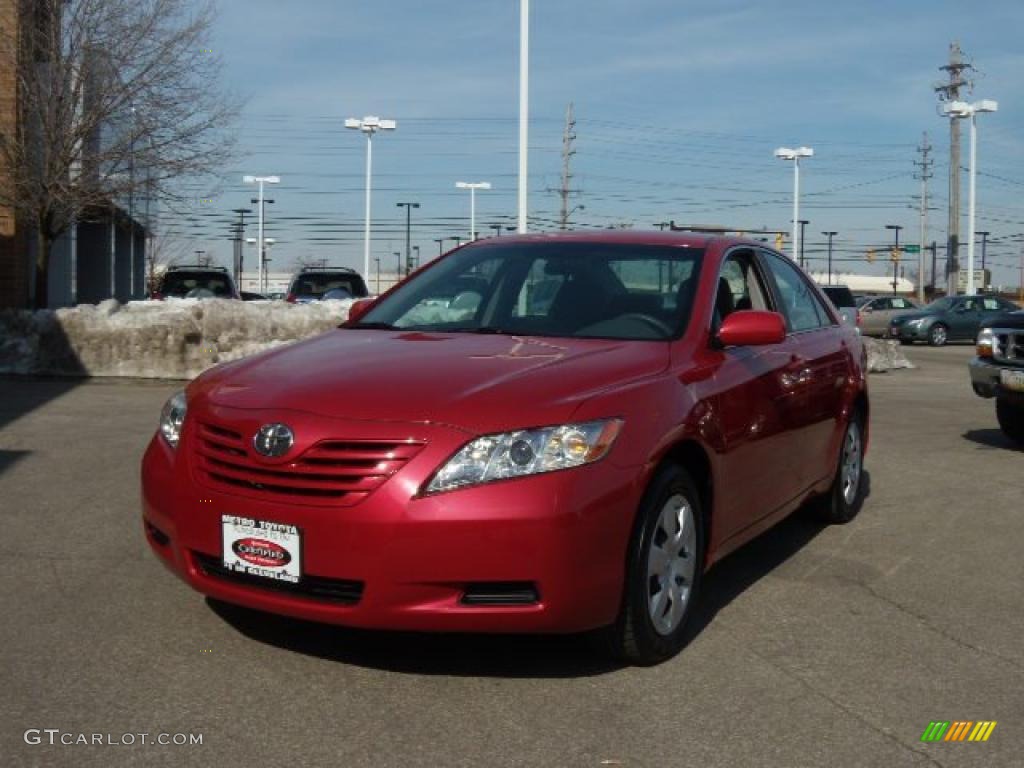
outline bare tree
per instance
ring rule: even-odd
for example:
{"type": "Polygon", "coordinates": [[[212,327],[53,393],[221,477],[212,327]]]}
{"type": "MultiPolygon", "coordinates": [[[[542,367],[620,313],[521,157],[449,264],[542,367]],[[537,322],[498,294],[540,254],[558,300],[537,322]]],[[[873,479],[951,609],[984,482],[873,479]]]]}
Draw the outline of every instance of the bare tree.
{"type": "Polygon", "coordinates": [[[230,157],[233,144],[228,127],[237,114],[238,104],[217,86],[221,63],[208,42],[214,14],[212,4],[197,5],[189,0],[18,0],[21,22],[19,30],[0,30],[0,66],[15,72],[18,91],[19,129],[13,134],[0,131],[0,166],[10,174],[10,183],[0,186],[0,203],[13,208],[35,231],[35,307],[46,306],[51,243],[76,222],[144,197],[169,204],[186,196],[175,193],[175,181],[211,175],[230,157]]]}
{"type": "Polygon", "coordinates": [[[169,236],[165,231],[154,231],[151,235],[146,251],[146,286],[149,293],[156,291],[159,287],[160,280],[163,274],[167,269],[180,263],[184,260],[186,253],[186,245],[180,240],[169,236]]]}

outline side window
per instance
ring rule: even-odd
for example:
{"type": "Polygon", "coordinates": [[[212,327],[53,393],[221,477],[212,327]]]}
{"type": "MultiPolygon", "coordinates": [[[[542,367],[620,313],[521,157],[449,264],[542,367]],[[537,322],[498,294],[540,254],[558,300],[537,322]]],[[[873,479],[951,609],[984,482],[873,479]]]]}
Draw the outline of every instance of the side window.
{"type": "Polygon", "coordinates": [[[997,311],[1001,309],[1001,304],[999,300],[995,298],[986,298],[982,300],[984,310],[989,311],[997,311]]]}
{"type": "Polygon", "coordinates": [[[890,300],[893,309],[908,309],[908,304],[906,300],[902,298],[894,298],[890,300]]]}
{"type": "Polygon", "coordinates": [[[756,267],[753,253],[749,251],[741,251],[730,254],[724,263],[720,274],[716,297],[714,322],[716,326],[731,312],[745,310],[764,310],[769,308],[766,290],[756,267]]]}
{"type": "Polygon", "coordinates": [[[782,305],[781,309],[787,320],[788,327],[791,332],[809,331],[827,325],[831,322],[828,314],[815,295],[806,279],[799,273],[797,269],[782,258],[767,252],[764,260],[776,286],[778,296],[782,305]]]}
{"type": "Polygon", "coordinates": [[[875,300],[872,305],[874,310],[887,310],[891,308],[897,308],[895,300],[891,300],[887,298],[881,298],[875,300]]]}

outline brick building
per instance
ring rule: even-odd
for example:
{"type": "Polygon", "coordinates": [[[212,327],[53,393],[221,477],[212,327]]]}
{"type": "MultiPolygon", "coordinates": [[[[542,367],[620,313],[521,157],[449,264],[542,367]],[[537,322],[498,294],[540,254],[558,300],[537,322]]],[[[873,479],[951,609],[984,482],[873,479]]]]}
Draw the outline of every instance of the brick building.
{"type": "MultiPolygon", "coordinates": [[[[113,203],[109,207],[92,210],[52,244],[48,292],[50,308],[79,303],[93,303],[112,297],[124,301],[145,296],[145,267],[146,229],[137,217],[131,220],[123,206],[113,203]]],[[[30,307],[33,292],[35,240],[32,226],[10,208],[0,205],[0,307],[30,307]]],[[[3,65],[0,69],[0,133],[12,137],[20,134],[18,102],[19,96],[15,69],[3,65]]],[[[18,11],[26,6],[26,0],[0,0],[0,33],[15,37],[26,22],[18,11]]],[[[11,171],[0,164],[0,186],[9,183],[11,171]]]]}

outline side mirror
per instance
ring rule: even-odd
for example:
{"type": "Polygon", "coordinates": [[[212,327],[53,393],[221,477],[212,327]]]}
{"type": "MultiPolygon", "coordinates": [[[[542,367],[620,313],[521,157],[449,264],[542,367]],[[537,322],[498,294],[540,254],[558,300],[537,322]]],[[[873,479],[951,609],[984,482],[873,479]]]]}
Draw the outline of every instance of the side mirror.
{"type": "Polygon", "coordinates": [[[740,310],[729,314],[722,323],[717,335],[718,341],[724,346],[756,346],[782,343],[786,337],[786,328],[783,316],[776,312],[753,310],[740,310]]]}
{"type": "Polygon", "coordinates": [[[374,299],[365,298],[355,301],[350,307],[346,323],[353,323],[359,320],[371,307],[374,303],[374,299]]]}

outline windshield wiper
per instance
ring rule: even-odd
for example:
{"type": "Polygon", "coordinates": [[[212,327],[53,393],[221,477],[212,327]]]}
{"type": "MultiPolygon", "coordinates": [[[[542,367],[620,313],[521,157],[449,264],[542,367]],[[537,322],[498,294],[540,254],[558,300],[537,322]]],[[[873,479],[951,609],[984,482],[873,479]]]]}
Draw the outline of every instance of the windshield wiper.
{"type": "Polygon", "coordinates": [[[489,326],[480,326],[478,327],[468,327],[448,329],[444,332],[457,333],[470,333],[486,335],[506,335],[508,332],[500,328],[489,326]]]}
{"type": "Polygon", "coordinates": [[[371,322],[361,323],[357,322],[357,323],[349,327],[353,329],[385,330],[399,330],[397,327],[389,323],[381,322],[371,322]]]}

